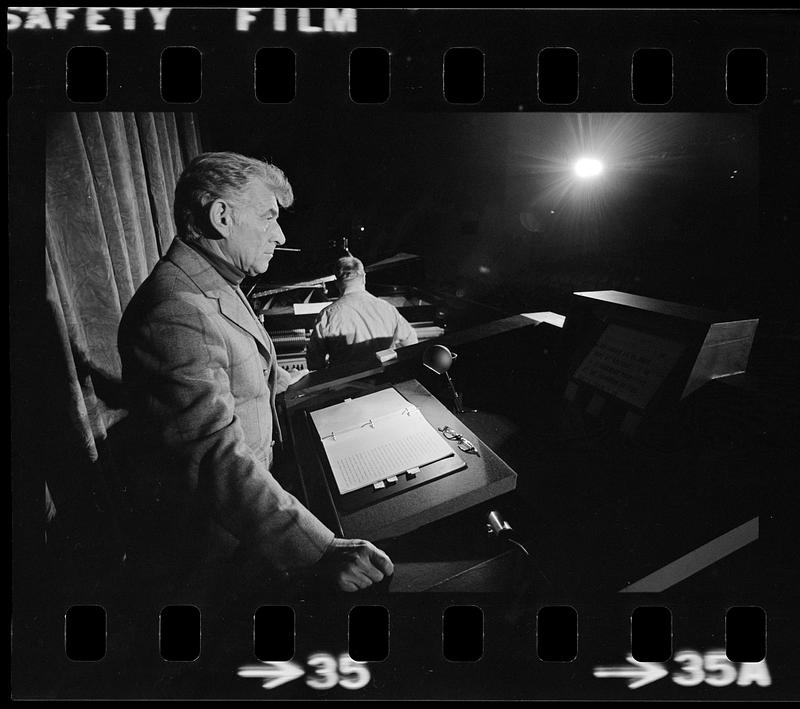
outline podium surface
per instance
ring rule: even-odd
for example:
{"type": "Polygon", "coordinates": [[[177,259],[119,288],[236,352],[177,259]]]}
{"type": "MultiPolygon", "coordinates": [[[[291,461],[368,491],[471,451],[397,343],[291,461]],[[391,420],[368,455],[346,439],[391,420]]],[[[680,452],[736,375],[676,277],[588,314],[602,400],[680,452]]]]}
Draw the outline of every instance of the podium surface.
{"type": "Polygon", "coordinates": [[[393,384],[394,388],[419,410],[435,429],[446,426],[461,434],[475,445],[477,453],[467,453],[458,448],[458,441],[447,440],[454,452],[466,465],[455,470],[426,472],[427,465],[411,480],[401,479],[391,486],[377,490],[369,488],[345,495],[340,495],[330,475],[307,412],[350,398],[354,398],[382,388],[363,381],[348,382],[335,389],[294,401],[286,410],[289,431],[302,484],[309,508],[339,535],[377,541],[399,536],[515,489],[517,474],[485,444],[417,381],[413,379],[393,384]],[[348,498],[352,495],[359,496],[359,504],[355,505],[348,498]]]}

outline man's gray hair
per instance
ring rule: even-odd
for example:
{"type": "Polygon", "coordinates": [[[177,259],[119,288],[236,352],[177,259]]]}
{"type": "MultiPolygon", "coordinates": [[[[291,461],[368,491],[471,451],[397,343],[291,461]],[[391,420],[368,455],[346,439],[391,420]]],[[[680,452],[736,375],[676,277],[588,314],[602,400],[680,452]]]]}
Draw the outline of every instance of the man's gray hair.
{"type": "Polygon", "coordinates": [[[338,281],[342,282],[352,280],[361,276],[365,275],[365,271],[363,263],[357,258],[349,256],[338,259],[335,269],[335,275],[338,281]]]}
{"type": "Polygon", "coordinates": [[[236,203],[251,182],[260,180],[273,191],[280,206],[285,208],[290,206],[294,199],[291,185],[282,170],[267,162],[231,152],[210,152],[197,155],[183,171],[176,186],[174,205],[174,218],[178,237],[187,241],[203,238],[209,232],[207,206],[216,199],[222,198],[236,203]]]}

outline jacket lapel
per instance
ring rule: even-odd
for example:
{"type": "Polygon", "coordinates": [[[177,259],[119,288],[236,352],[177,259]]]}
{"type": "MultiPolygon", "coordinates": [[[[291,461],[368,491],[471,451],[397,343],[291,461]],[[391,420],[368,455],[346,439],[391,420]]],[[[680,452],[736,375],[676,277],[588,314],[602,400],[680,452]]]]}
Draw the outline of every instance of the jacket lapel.
{"type": "Polygon", "coordinates": [[[221,313],[226,318],[253,336],[271,357],[273,351],[267,340],[266,332],[256,318],[255,314],[231,288],[226,286],[224,290],[218,291],[216,295],[221,313]]]}
{"type": "Polygon", "coordinates": [[[259,323],[253,311],[209,262],[193,249],[185,244],[175,237],[165,257],[182,269],[204,293],[208,297],[217,300],[221,315],[251,335],[265,351],[265,355],[270,363],[275,361],[274,350],[263,327],[259,323]]]}

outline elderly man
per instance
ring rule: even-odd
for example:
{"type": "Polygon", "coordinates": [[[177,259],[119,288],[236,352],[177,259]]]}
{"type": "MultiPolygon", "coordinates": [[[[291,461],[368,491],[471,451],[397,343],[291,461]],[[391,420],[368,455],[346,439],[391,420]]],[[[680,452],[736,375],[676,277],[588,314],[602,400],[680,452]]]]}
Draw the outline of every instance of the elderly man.
{"type": "Polygon", "coordinates": [[[349,256],[338,260],[335,273],[341,296],[338,300],[324,309],[318,316],[311,334],[306,354],[309,369],[320,369],[329,365],[369,358],[378,351],[412,345],[419,342],[415,331],[393,305],[374,296],[366,291],[366,276],[363,264],[359,259],[349,256]]]}
{"type": "Polygon", "coordinates": [[[138,498],[143,517],[140,543],[151,571],[175,582],[181,574],[197,579],[199,571],[224,567],[232,558],[252,569],[263,569],[265,578],[290,579],[294,571],[313,567],[324,572],[344,591],[363,589],[394,571],[387,555],[367,541],[340,539],[277,482],[270,471],[273,461],[273,442],[281,439],[274,398],[291,383],[291,376],[277,365],[274,346],[239,287],[244,276],[264,273],[285,237],[278,223],[279,209],[293,203],[292,188],[281,170],[270,164],[233,153],[204,153],[193,159],[177,183],[174,206],[177,238],[132,299],[123,316],[118,339],[124,379],[132,394],[132,414],[148,435],[141,441],[151,468],[139,483],[138,498]]]}

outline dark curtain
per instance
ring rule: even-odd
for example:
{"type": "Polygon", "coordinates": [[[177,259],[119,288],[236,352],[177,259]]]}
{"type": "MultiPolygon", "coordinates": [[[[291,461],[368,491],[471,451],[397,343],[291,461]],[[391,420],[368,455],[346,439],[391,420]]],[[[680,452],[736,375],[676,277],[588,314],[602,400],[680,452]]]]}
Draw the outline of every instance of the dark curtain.
{"type": "Polygon", "coordinates": [[[48,127],[46,163],[46,288],[70,375],[72,406],[69,423],[80,432],[88,458],[97,458],[95,441],[104,437],[107,429],[124,415],[111,385],[120,379],[120,365],[116,343],[117,328],[123,311],[135,291],[172,241],[172,203],[176,181],[187,161],[200,151],[196,121],[192,114],[148,113],[70,113],[52,115],[48,127]],[[105,388],[108,396],[99,395],[98,388],[105,388]]]}
{"type": "Polygon", "coordinates": [[[48,473],[46,496],[49,519],[82,507],[75,500],[86,497],[93,499],[89,507],[108,506],[103,445],[110,429],[125,417],[125,401],[121,383],[121,367],[117,349],[117,329],[123,311],[137,288],[173,240],[172,203],[176,181],[186,163],[201,151],[197,124],[193,113],[55,113],[48,118],[46,152],[46,243],[45,248],[46,294],[56,351],[47,354],[58,359],[58,368],[67,381],[61,382],[62,400],[53,402],[61,429],[59,435],[65,463],[48,473]]]}

